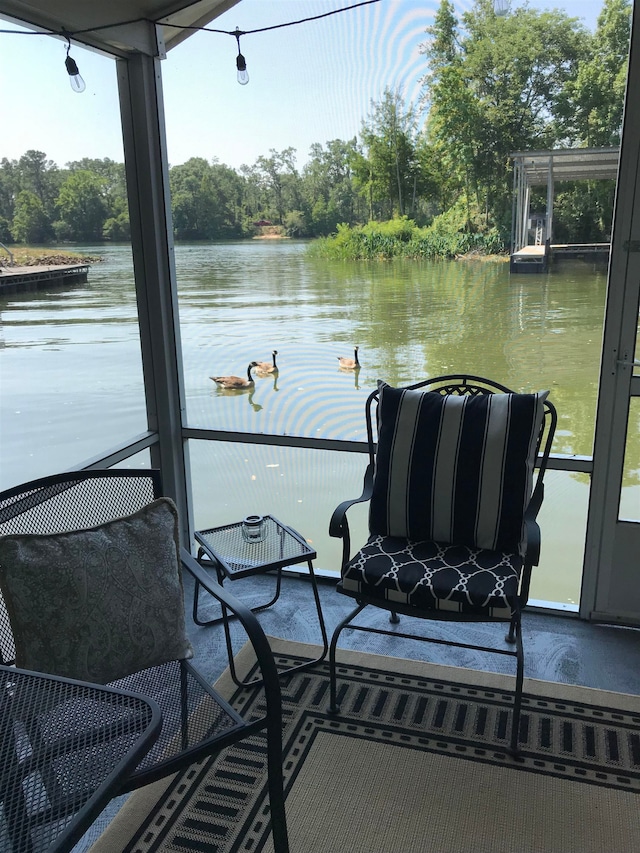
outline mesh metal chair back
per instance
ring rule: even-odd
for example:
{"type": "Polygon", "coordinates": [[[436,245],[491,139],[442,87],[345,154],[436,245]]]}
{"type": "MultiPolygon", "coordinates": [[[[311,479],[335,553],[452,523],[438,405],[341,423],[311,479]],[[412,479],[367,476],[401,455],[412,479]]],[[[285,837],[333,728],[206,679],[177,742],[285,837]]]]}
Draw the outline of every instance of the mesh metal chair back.
{"type": "MultiPolygon", "coordinates": [[[[261,671],[265,697],[264,716],[246,720],[223,699],[189,660],[177,660],[148,668],[112,682],[109,686],[140,694],[155,700],[162,713],[161,733],[154,745],[122,784],[118,793],[126,792],[188,767],[198,759],[214,755],[235,742],[264,732],[268,746],[262,753],[266,773],[275,853],[287,853],[288,847],[282,776],[281,699],[277,670],[268,642],[254,615],[207,574],[186,549],[181,549],[182,574],[190,575],[242,625],[253,648],[261,671]]],[[[161,477],[159,471],[107,469],[75,472],[43,478],[0,493],[0,536],[12,534],[52,534],[91,528],[135,513],[162,495],[161,477]]],[[[4,601],[0,597],[0,643],[3,664],[15,664],[15,643],[4,601]]]]}

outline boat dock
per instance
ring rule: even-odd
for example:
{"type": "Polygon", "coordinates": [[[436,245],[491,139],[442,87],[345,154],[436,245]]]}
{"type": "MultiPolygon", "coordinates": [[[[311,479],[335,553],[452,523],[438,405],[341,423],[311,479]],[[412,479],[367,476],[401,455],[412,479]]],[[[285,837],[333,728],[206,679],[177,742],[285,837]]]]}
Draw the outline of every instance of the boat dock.
{"type": "Polygon", "coordinates": [[[516,252],[512,253],[510,259],[510,273],[533,273],[535,274],[547,272],[549,263],[549,246],[541,245],[527,245],[516,252]]]}
{"type": "Polygon", "coordinates": [[[579,244],[528,245],[510,255],[510,273],[547,273],[552,264],[564,260],[582,260],[594,263],[608,263],[610,251],[610,243],[587,243],[579,244]]]}
{"type": "Polygon", "coordinates": [[[33,290],[48,286],[55,285],[82,282],[86,281],[89,268],[89,264],[69,264],[64,265],[22,266],[17,265],[0,267],[0,294],[29,290],[33,290]]]}

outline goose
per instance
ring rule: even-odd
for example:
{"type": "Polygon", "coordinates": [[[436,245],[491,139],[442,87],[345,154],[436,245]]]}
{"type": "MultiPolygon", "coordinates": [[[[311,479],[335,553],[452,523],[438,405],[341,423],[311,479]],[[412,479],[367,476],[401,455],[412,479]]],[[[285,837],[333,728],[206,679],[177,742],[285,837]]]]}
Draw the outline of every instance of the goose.
{"type": "Polygon", "coordinates": [[[276,357],[278,354],[278,350],[273,350],[272,353],[273,362],[256,362],[256,372],[259,374],[272,374],[278,371],[278,368],[276,362],[276,357]]]}
{"type": "Polygon", "coordinates": [[[345,357],[338,357],[339,363],[340,368],[349,370],[358,368],[361,366],[358,359],[358,351],[359,347],[357,345],[354,350],[354,357],[353,359],[345,357]]]}
{"type": "Polygon", "coordinates": [[[254,387],[254,381],[251,375],[251,371],[253,367],[257,366],[257,362],[253,361],[248,365],[246,379],[233,375],[226,376],[210,377],[219,387],[226,389],[242,389],[254,387]]]}

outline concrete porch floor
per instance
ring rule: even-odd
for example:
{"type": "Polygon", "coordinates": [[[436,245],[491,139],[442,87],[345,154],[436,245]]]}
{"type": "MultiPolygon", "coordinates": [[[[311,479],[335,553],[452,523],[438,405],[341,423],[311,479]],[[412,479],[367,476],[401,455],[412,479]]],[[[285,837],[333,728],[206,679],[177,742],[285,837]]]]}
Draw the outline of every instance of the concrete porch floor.
{"type": "MultiPolygon", "coordinates": [[[[525,693],[527,678],[578,685],[616,692],[640,694],[640,629],[589,624],[571,616],[542,614],[526,610],[523,619],[523,637],[525,656],[525,693]]],[[[514,674],[516,662],[511,658],[463,649],[357,632],[344,631],[338,646],[379,654],[427,660],[436,663],[514,674]]],[[[259,614],[259,620],[266,634],[309,643],[322,644],[311,586],[307,579],[293,575],[283,577],[281,598],[273,607],[259,614]]],[[[198,667],[213,683],[228,665],[222,626],[198,627],[191,618],[193,589],[185,579],[185,597],[188,629],[195,652],[198,667]]],[[[487,645],[500,642],[505,632],[504,625],[488,626],[458,623],[427,623],[431,635],[462,641],[472,637],[487,645]]],[[[329,640],[335,627],[354,606],[353,600],[335,592],[335,581],[319,580],[319,592],[329,640]]],[[[271,599],[275,585],[275,576],[257,576],[228,583],[228,588],[247,605],[255,606],[271,599]]],[[[121,797],[110,804],[75,848],[74,853],[84,853],[101,833],[127,798],[121,797]]],[[[360,617],[366,625],[381,622],[385,628],[388,624],[387,613],[370,608],[360,617]]],[[[207,604],[206,596],[201,596],[201,617],[212,618],[220,614],[213,603],[207,604]]],[[[232,623],[234,650],[238,652],[246,640],[238,623],[232,623]]],[[[407,629],[407,618],[401,617],[400,629],[407,629]]],[[[412,620],[414,630],[421,630],[420,620],[412,620]]]]}
{"type": "MultiPolygon", "coordinates": [[[[523,639],[525,655],[525,677],[640,695],[640,629],[590,624],[568,615],[549,615],[526,610],[523,616],[523,639]]],[[[339,647],[354,648],[376,654],[427,660],[431,662],[514,674],[514,659],[469,650],[345,630],[340,637],[339,647]]],[[[274,606],[257,615],[266,634],[320,645],[321,638],[311,586],[307,579],[295,576],[283,577],[281,598],[274,606]]],[[[185,593],[189,631],[200,668],[215,680],[228,664],[220,625],[202,629],[191,621],[192,588],[186,586],[185,593]]],[[[426,623],[411,619],[416,632],[423,628],[433,636],[462,641],[480,638],[480,642],[500,642],[506,632],[503,625],[487,626],[469,623],[426,623]]],[[[329,638],[336,626],[356,604],[352,599],[336,592],[334,581],[318,580],[323,613],[329,638]]],[[[228,583],[226,587],[250,607],[269,600],[275,585],[275,577],[263,575],[228,583]]],[[[389,625],[385,611],[369,608],[359,617],[363,623],[389,625]]],[[[205,596],[201,596],[201,615],[212,617],[218,614],[213,603],[208,608],[205,596]]],[[[244,643],[243,631],[235,624],[232,630],[235,651],[244,643]]],[[[407,629],[408,619],[401,617],[400,630],[407,629]]]]}

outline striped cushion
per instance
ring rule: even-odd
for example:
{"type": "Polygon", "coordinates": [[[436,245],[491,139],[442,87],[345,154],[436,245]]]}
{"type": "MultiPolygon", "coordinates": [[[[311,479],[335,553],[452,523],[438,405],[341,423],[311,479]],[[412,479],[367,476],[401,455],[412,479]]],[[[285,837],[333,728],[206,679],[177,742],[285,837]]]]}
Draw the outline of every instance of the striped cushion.
{"type": "Polygon", "coordinates": [[[380,381],[380,400],[378,412],[378,444],[374,484],[369,523],[371,533],[420,541],[432,540],[506,552],[523,551],[523,515],[531,495],[536,448],[548,391],[531,394],[504,393],[459,396],[420,389],[413,390],[393,388],[380,381]]]}

